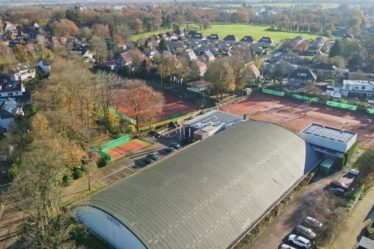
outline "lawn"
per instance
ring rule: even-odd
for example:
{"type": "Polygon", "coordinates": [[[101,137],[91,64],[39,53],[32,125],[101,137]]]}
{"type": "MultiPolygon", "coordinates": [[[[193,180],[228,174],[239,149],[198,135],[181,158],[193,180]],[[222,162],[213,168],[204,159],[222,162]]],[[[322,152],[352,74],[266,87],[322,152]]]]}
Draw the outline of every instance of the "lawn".
{"type": "Polygon", "coordinates": [[[319,35],[302,33],[285,32],[271,31],[267,30],[270,26],[255,25],[237,24],[214,24],[209,28],[201,32],[205,35],[208,35],[214,33],[216,33],[222,38],[227,35],[231,34],[235,35],[239,39],[246,35],[251,35],[257,40],[264,36],[268,36],[272,38],[274,42],[278,42],[283,39],[287,39],[297,37],[295,36],[302,35],[306,39],[314,39],[319,35]]]}
{"type": "Polygon", "coordinates": [[[323,3],[319,4],[315,3],[253,3],[255,4],[250,4],[251,6],[260,7],[266,7],[264,6],[272,7],[285,8],[304,7],[319,6],[323,9],[329,9],[336,8],[340,5],[336,3],[323,3]]]}
{"type": "MultiPolygon", "coordinates": [[[[272,38],[274,42],[278,42],[283,39],[287,39],[297,37],[295,36],[302,35],[306,39],[314,39],[319,35],[304,33],[285,32],[277,31],[272,31],[266,30],[270,27],[265,25],[239,24],[212,24],[210,28],[201,31],[205,36],[215,33],[219,34],[221,38],[229,34],[233,34],[240,39],[246,35],[251,35],[257,40],[264,36],[268,36],[272,38]]],[[[140,38],[147,38],[153,35],[168,31],[165,29],[163,30],[147,32],[140,34],[136,34],[131,37],[131,40],[136,41],[140,38]]],[[[192,28],[195,26],[191,23],[188,27],[192,28]]]]}
{"type": "Polygon", "coordinates": [[[159,34],[165,32],[170,31],[166,29],[161,29],[163,30],[156,31],[152,31],[139,34],[135,34],[131,36],[131,39],[132,41],[136,41],[141,38],[147,38],[153,35],[159,34]]]}

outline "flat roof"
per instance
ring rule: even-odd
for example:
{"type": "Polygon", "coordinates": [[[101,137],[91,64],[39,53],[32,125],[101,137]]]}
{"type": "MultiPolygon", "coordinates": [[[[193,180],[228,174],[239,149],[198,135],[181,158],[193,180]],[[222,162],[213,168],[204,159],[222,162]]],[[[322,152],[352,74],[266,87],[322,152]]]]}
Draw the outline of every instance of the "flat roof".
{"type": "MultiPolygon", "coordinates": [[[[146,168],[93,195],[90,199],[90,206],[104,211],[130,230],[149,248],[187,248],[216,249],[230,247],[261,218],[317,164],[318,156],[302,138],[283,128],[269,123],[257,121],[244,121],[236,124],[215,135],[195,144],[180,150],[173,155],[146,168]]],[[[85,218],[95,224],[89,228],[99,236],[98,232],[101,225],[93,215],[85,218]]],[[[113,231],[113,237],[117,234],[113,231]]]]}
{"type": "Polygon", "coordinates": [[[219,125],[223,123],[227,125],[232,125],[230,124],[236,123],[243,120],[243,116],[236,115],[229,113],[217,110],[214,110],[209,112],[195,118],[185,123],[185,126],[189,126],[198,129],[202,128],[208,125],[213,125],[211,126],[219,125]]]}
{"type": "Polygon", "coordinates": [[[310,134],[316,136],[317,136],[339,142],[346,143],[347,143],[358,134],[355,133],[346,131],[330,127],[317,124],[313,123],[305,129],[302,132],[306,134],[310,134]]]}

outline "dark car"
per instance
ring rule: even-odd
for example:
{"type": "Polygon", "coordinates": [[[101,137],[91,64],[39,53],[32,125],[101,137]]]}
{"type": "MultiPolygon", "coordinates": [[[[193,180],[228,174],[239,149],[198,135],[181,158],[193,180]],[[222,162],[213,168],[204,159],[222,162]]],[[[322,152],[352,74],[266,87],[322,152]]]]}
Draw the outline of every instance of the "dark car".
{"type": "Polygon", "coordinates": [[[162,136],[157,132],[155,131],[151,131],[147,134],[150,134],[148,135],[156,138],[160,138],[162,136]]]}
{"type": "Polygon", "coordinates": [[[151,161],[156,161],[160,159],[160,157],[158,153],[156,152],[154,153],[149,154],[145,157],[147,158],[153,160],[151,161]]]}
{"type": "Polygon", "coordinates": [[[329,190],[330,192],[338,196],[342,196],[346,191],[344,189],[337,187],[330,187],[329,190]]]}
{"type": "Polygon", "coordinates": [[[173,142],[169,144],[169,148],[170,147],[177,149],[181,148],[182,146],[179,144],[175,142],[173,142]]]}
{"type": "Polygon", "coordinates": [[[332,181],[330,184],[332,187],[336,187],[346,190],[344,191],[349,191],[350,187],[348,185],[337,180],[332,181]]]}
{"type": "Polygon", "coordinates": [[[145,165],[149,164],[153,162],[153,160],[147,157],[145,157],[145,159],[144,157],[142,161],[146,164],[145,165]]]}
{"type": "Polygon", "coordinates": [[[310,240],[315,238],[316,236],[316,235],[313,231],[313,230],[302,225],[298,225],[294,227],[294,232],[299,235],[300,235],[310,240]]]}
{"type": "Polygon", "coordinates": [[[134,164],[134,168],[141,168],[146,166],[148,164],[143,161],[145,160],[140,160],[142,159],[138,160],[135,160],[134,164]]]}
{"type": "Polygon", "coordinates": [[[168,147],[164,149],[164,153],[167,154],[171,153],[176,151],[176,149],[172,147],[168,147]]]}

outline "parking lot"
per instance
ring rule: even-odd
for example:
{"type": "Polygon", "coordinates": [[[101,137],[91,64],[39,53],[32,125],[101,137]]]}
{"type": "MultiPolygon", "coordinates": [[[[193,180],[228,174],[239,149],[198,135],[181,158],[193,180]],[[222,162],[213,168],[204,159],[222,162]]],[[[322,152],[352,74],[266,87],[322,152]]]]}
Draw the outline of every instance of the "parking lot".
{"type": "Polygon", "coordinates": [[[340,177],[343,174],[340,172],[328,177],[317,179],[301,190],[297,197],[289,204],[280,216],[276,217],[269,227],[264,230],[248,248],[249,249],[276,249],[292,231],[295,226],[301,224],[308,215],[316,218],[323,223],[331,213],[331,207],[333,207],[337,198],[332,198],[333,194],[326,190],[326,186],[328,186],[332,180],[340,177]]]}

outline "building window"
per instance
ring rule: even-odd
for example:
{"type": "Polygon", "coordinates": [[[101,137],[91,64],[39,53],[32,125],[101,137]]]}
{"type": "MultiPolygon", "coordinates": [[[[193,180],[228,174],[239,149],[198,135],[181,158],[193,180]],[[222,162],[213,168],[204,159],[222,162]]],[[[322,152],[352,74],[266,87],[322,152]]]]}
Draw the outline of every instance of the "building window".
{"type": "Polygon", "coordinates": [[[13,96],[13,93],[8,93],[8,96],[13,96]]]}

